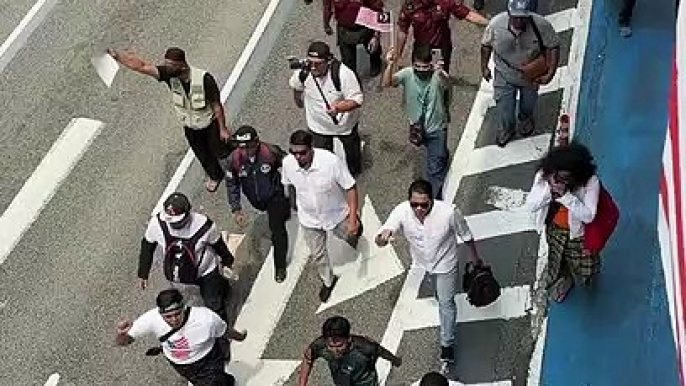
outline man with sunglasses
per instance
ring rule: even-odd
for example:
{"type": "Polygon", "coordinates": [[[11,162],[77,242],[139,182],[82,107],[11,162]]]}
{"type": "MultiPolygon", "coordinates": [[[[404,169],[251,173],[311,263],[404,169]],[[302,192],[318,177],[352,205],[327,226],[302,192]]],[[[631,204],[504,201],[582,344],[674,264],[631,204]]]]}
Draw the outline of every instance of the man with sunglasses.
{"type": "Polygon", "coordinates": [[[286,278],[286,257],[288,249],[288,236],[286,228],[286,222],[290,217],[290,206],[285,194],[279,170],[286,152],[277,146],[260,141],[257,132],[253,127],[245,125],[238,128],[234,135],[234,141],[238,147],[230,156],[221,160],[226,170],[226,182],[229,203],[236,223],[242,227],[247,226],[247,220],[241,205],[241,190],[255,210],[267,212],[269,226],[271,234],[275,272],[275,281],[281,284],[286,278]]]}
{"type": "Polygon", "coordinates": [[[376,244],[382,247],[392,241],[395,234],[402,232],[409,244],[412,258],[412,269],[419,269],[429,274],[433,280],[439,307],[440,329],[440,359],[446,367],[454,362],[454,350],[456,329],[457,311],[455,296],[458,292],[459,275],[458,277],[459,263],[457,254],[459,237],[468,247],[471,260],[478,265],[482,264],[476,248],[473,236],[465,219],[459,210],[450,203],[432,199],[432,185],[427,181],[422,179],[413,181],[408,190],[408,200],[395,207],[375,238],[376,244]]]}
{"type": "Polygon", "coordinates": [[[171,47],[166,50],[164,57],[164,63],[156,66],[147,62],[133,54],[119,50],[109,49],[108,52],[113,58],[124,66],[139,73],[150,76],[159,81],[166,83],[172,93],[172,101],[178,117],[184,126],[184,133],[191,148],[209,178],[206,182],[206,189],[210,192],[215,192],[222,179],[223,172],[218,159],[226,156],[232,150],[230,140],[231,132],[226,123],[224,107],[220,99],[220,91],[214,78],[209,72],[190,66],[186,60],[185,52],[181,49],[176,47],[171,47]]]}
{"type": "Polygon", "coordinates": [[[334,138],[338,138],[341,142],[345,153],[345,157],[350,173],[354,176],[358,175],[362,169],[361,140],[358,127],[361,115],[361,109],[364,99],[359,80],[353,71],[334,57],[327,43],[316,41],[310,44],[307,54],[307,65],[304,69],[294,71],[289,83],[294,92],[295,105],[300,108],[304,107],[307,125],[314,139],[314,147],[334,151],[334,138]]]}
{"type": "Polygon", "coordinates": [[[299,222],[312,257],[316,263],[322,286],[319,293],[321,302],[327,302],[338,279],[333,273],[327,250],[327,233],[331,232],[355,249],[362,232],[362,225],[359,218],[358,192],[356,182],[337,156],[326,150],[313,148],[313,139],[311,134],[304,130],[297,130],[290,137],[290,154],[284,158],[282,172],[282,181],[285,186],[295,187],[295,199],[297,206],[299,222]]]}
{"type": "Polygon", "coordinates": [[[217,256],[225,268],[233,266],[234,258],[214,223],[204,215],[191,211],[191,204],[184,194],[177,192],[170,195],[163,203],[163,210],[151,218],[141,243],[138,270],[138,286],[142,289],[146,289],[156,247],[160,246],[163,252],[163,268],[167,281],[198,286],[205,306],[217,313],[223,321],[227,320],[226,306],[230,292],[229,282],[220,272],[217,256]]]}
{"type": "Polygon", "coordinates": [[[394,367],[401,366],[402,360],[393,354],[377,342],[363,336],[351,334],[351,327],[349,321],[341,316],[334,316],[327,319],[322,326],[322,335],[316,339],[306,348],[299,375],[299,386],[307,386],[312,368],[316,359],[323,358],[328,363],[335,386],[378,386],[378,376],[375,366],[379,357],[391,362],[394,367]]]}
{"type": "MultiPolygon", "coordinates": [[[[226,373],[224,364],[225,360],[222,354],[221,342],[231,340],[244,341],[248,333],[237,331],[229,326],[212,311],[204,307],[190,307],[185,304],[182,294],[176,289],[168,289],[160,292],[156,298],[157,307],[150,310],[132,322],[126,319],[119,322],[116,331],[115,343],[120,346],[128,345],[147,335],[154,335],[161,343],[161,350],[173,368],[183,377],[196,386],[235,386],[235,378],[230,374],[226,373]]],[[[160,348],[156,347],[148,350],[147,355],[158,355],[160,348]]]]}

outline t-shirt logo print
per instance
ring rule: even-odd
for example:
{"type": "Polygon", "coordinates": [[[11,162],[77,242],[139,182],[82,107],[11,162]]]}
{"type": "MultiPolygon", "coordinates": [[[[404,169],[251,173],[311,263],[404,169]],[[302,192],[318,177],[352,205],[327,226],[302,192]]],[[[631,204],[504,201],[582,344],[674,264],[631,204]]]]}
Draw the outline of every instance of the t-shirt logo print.
{"type": "Polygon", "coordinates": [[[190,347],[189,342],[185,336],[182,336],[181,338],[173,341],[169,340],[166,342],[173,358],[179,360],[185,360],[189,358],[191,350],[190,347]]]}

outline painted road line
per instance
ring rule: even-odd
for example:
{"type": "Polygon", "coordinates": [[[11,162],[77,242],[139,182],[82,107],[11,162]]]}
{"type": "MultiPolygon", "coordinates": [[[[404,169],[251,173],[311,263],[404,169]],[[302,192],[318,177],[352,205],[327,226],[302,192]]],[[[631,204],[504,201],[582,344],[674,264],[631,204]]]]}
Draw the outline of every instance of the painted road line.
{"type": "Polygon", "coordinates": [[[38,0],[20,22],[0,47],[0,72],[2,72],[7,65],[24,45],[32,33],[42,21],[52,8],[59,0],[38,0]]]}
{"type": "MultiPolygon", "coordinates": [[[[228,99],[236,90],[238,84],[251,56],[255,53],[260,42],[275,14],[282,0],[271,0],[243,50],[228,79],[221,91],[221,101],[224,105],[228,99]]],[[[163,202],[169,195],[177,190],[186,173],[192,164],[195,157],[191,149],[189,149],[164,190],[151,215],[154,215],[162,210],[163,202]]],[[[239,106],[232,106],[236,110],[239,106]]],[[[269,49],[262,46],[261,49],[269,49]]]]}
{"type": "Polygon", "coordinates": [[[274,279],[273,246],[270,251],[252,285],[250,293],[242,307],[235,324],[237,329],[248,329],[248,335],[245,341],[232,345],[232,360],[226,368],[236,376],[239,384],[250,386],[258,386],[271,385],[278,383],[280,379],[288,378],[299,362],[295,361],[263,360],[261,358],[272,334],[284,311],[309,258],[309,251],[301,234],[298,230],[298,220],[295,216],[287,223],[289,238],[296,241],[293,244],[292,257],[287,268],[287,279],[282,283],[276,283],[274,279]]]}
{"type": "Polygon", "coordinates": [[[56,191],[82,156],[103,127],[103,122],[86,118],[75,118],[70,122],[18,193],[0,218],[0,265],[4,262],[26,231],[37,218],[40,213],[53,196],[56,191]]]}
{"type": "MultiPolygon", "coordinates": [[[[449,380],[449,385],[452,386],[512,386],[512,382],[510,381],[501,381],[488,383],[468,384],[464,384],[460,382],[451,380],[449,380]]],[[[413,386],[419,386],[420,379],[416,381],[416,382],[411,385],[413,386]]]]}
{"type": "Polygon", "coordinates": [[[469,158],[469,161],[464,172],[464,176],[474,175],[487,172],[493,170],[521,164],[539,159],[548,151],[552,138],[552,134],[543,134],[527,138],[511,141],[507,146],[506,151],[496,145],[491,145],[476,149],[469,158]]]}
{"type": "Polygon", "coordinates": [[[225,241],[231,253],[235,256],[239,246],[242,242],[245,237],[245,234],[233,234],[226,231],[222,231],[222,237],[225,241]]]}
{"type": "Polygon", "coordinates": [[[56,373],[55,373],[51,375],[50,375],[47,381],[44,386],[57,386],[59,382],[60,378],[60,375],[56,373]]]}
{"type": "Polygon", "coordinates": [[[562,11],[557,12],[546,16],[546,19],[552,24],[554,28],[558,33],[563,32],[567,30],[575,28],[579,23],[578,13],[576,8],[569,8],[562,11]]]}
{"type": "Polygon", "coordinates": [[[535,230],[535,225],[532,219],[531,213],[522,208],[515,210],[500,210],[492,211],[466,216],[468,224],[476,240],[480,240],[535,230]]]}
{"type": "Polygon", "coordinates": [[[388,281],[402,274],[406,270],[396,254],[393,246],[383,247],[378,247],[374,241],[377,232],[382,225],[373,206],[369,196],[365,196],[364,205],[361,212],[361,220],[364,225],[363,234],[358,244],[357,258],[339,267],[336,266],[335,259],[341,256],[356,256],[348,245],[334,237],[330,237],[330,256],[334,265],[334,271],[340,278],[328,301],[321,304],[317,311],[319,313],[371,290],[388,281]]]}
{"type": "MultiPolygon", "coordinates": [[[[531,307],[531,294],[529,285],[510,287],[503,288],[500,297],[493,303],[485,307],[478,308],[471,305],[468,301],[464,292],[455,296],[457,308],[458,323],[464,323],[496,319],[507,320],[526,316],[531,307]]],[[[408,318],[403,328],[407,331],[436,327],[440,325],[439,319],[438,302],[435,297],[417,299],[412,305],[408,313],[408,318]]]]}

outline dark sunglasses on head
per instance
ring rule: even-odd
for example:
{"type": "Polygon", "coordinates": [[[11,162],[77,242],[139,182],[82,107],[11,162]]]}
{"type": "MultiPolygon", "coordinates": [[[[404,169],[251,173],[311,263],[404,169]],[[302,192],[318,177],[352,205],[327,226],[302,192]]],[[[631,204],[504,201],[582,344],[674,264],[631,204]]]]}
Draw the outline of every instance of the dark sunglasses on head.
{"type": "Polygon", "coordinates": [[[430,205],[430,202],[424,202],[420,203],[416,202],[410,202],[410,206],[413,208],[417,208],[419,207],[423,209],[428,209],[430,205]]]}

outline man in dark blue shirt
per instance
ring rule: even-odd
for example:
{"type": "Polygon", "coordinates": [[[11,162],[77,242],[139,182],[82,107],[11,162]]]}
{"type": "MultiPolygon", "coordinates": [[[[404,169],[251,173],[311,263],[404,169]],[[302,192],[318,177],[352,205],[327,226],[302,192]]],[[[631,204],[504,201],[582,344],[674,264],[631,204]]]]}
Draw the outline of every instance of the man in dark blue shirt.
{"type": "Polygon", "coordinates": [[[267,212],[273,247],[273,254],[275,269],[275,279],[279,284],[286,279],[286,256],[288,249],[288,237],[285,223],[290,218],[290,206],[285,194],[279,170],[285,152],[276,145],[261,142],[255,129],[250,126],[240,126],[234,135],[234,141],[238,147],[227,157],[220,160],[226,171],[226,178],[228,199],[236,223],[240,226],[246,226],[246,218],[241,205],[241,190],[254,209],[267,212]]]}

